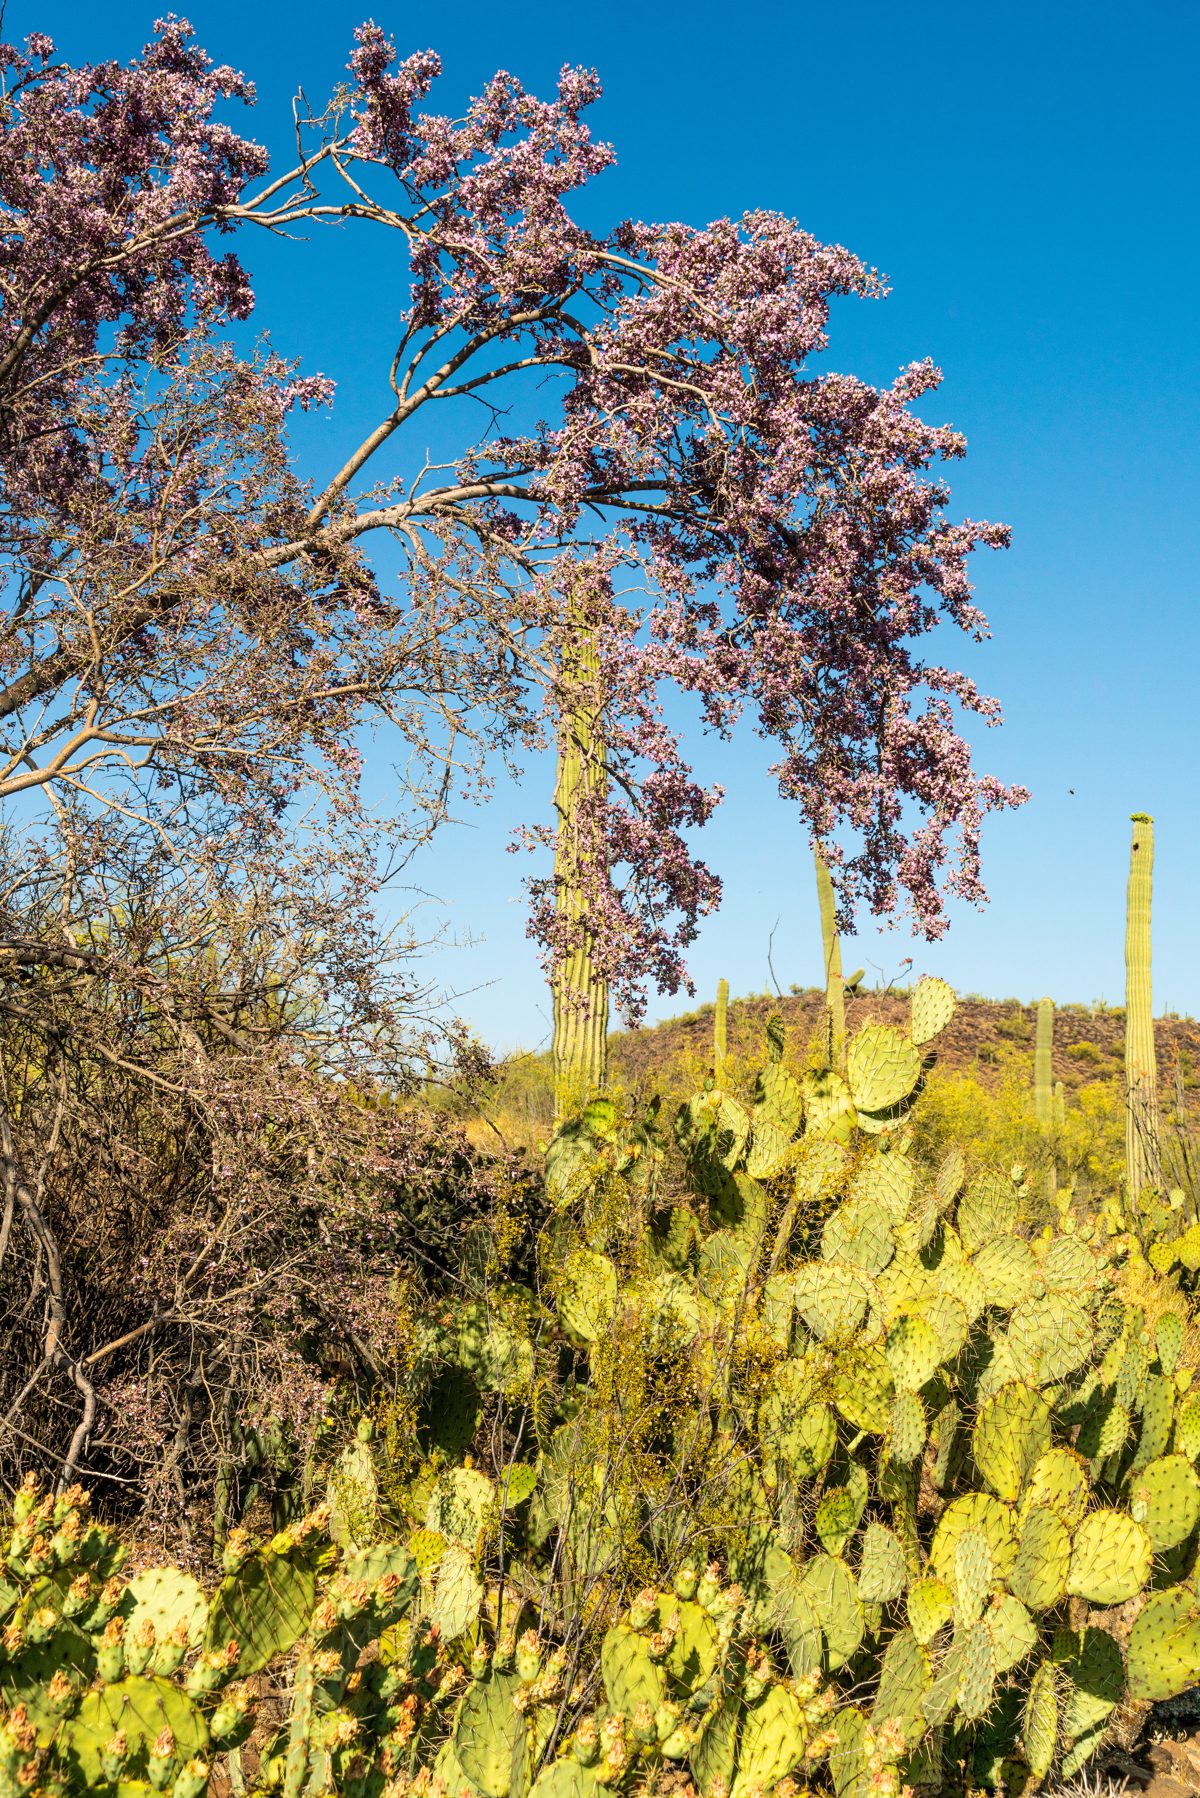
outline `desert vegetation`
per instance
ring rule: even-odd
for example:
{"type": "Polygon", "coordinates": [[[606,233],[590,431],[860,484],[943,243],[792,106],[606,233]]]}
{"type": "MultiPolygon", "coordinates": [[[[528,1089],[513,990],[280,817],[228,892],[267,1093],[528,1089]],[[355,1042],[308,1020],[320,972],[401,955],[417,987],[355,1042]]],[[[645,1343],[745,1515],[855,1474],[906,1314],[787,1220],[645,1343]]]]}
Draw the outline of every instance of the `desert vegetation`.
{"type": "Polygon", "coordinates": [[[355,1798],[900,1798],[907,1790],[1026,1792],[1092,1775],[1200,1679],[1200,1427],[1195,1026],[1153,1017],[1153,820],[1132,819],[1123,1010],[960,1001],[940,978],[875,992],[841,958],[856,907],[940,936],[950,897],[980,900],[982,824],[1026,795],[975,768],[962,718],[998,722],[997,705],[927,647],[939,625],[983,637],[968,561],[1007,527],[952,519],[944,470],[965,444],[915,411],[940,376],[918,362],[884,390],[828,368],[831,301],[882,292],[875,270],[767,211],[709,225],[577,225],[567,203],[613,160],[585,122],[596,78],[569,68],[547,102],[501,73],[457,120],[432,110],[438,63],[363,25],[327,106],[296,101],[294,161],[280,169],[231,123],[250,88],[169,18],[137,59],[72,67],[42,32],[2,50],[0,854],[0,1797],[339,1793],[355,1798]],[[418,924],[387,913],[394,875],[463,801],[544,751],[554,760],[553,806],[517,834],[554,1025],[549,1051],[498,1065],[425,978],[418,924]],[[757,729],[811,847],[822,929],[813,990],[709,1005],[658,1030],[639,1030],[649,993],[689,990],[685,954],[722,890],[695,843],[722,796],[696,778],[663,696],[684,694],[718,738],[757,729]],[[306,231],[364,243],[403,288],[384,411],[347,456],[316,474],[291,446],[288,422],[333,394],[248,333],[253,243],[306,231]],[[363,774],[400,742],[388,807],[368,802],[363,774]]]}

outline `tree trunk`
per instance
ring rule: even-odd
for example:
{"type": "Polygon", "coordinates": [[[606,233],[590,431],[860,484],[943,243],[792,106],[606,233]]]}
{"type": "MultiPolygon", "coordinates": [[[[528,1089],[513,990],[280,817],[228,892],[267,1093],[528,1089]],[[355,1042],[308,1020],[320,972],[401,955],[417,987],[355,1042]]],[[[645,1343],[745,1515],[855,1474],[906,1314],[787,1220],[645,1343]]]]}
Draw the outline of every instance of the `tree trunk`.
{"type": "Polygon", "coordinates": [[[598,691],[599,660],[593,629],[581,620],[560,665],[562,708],[558,732],[556,790],[555,904],[568,926],[570,942],[552,977],[553,1017],[552,1060],[556,1122],[576,1109],[607,1086],[608,981],[595,968],[588,917],[590,900],[607,878],[603,845],[596,842],[587,802],[607,792],[607,762],[598,691]]]}
{"type": "Polygon", "coordinates": [[[1125,1066],[1126,1088],[1126,1178],[1128,1198],[1136,1201],[1145,1188],[1161,1181],[1156,1060],[1153,1027],[1151,970],[1151,909],[1153,854],[1153,820],[1146,814],[1134,814],[1127,901],[1125,1066]]]}
{"type": "Polygon", "coordinates": [[[845,993],[841,962],[840,941],[837,929],[835,897],[828,865],[818,848],[814,852],[823,941],[826,996],[826,1062],[831,1071],[844,1072],[846,1035],[845,1016],[845,993]]]}

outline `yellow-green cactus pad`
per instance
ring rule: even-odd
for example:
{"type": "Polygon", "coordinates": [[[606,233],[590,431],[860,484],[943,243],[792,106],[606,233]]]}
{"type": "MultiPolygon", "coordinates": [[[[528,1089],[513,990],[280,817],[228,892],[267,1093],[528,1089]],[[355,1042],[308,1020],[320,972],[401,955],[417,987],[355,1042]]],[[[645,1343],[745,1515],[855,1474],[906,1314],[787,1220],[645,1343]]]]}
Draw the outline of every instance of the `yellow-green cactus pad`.
{"type": "Polygon", "coordinates": [[[1108,1507],[1088,1513],[1074,1534],[1067,1590],[1070,1594],[1104,1607],[1123,1603],[1143,1590],[1149,1579],[1152,1561],[1152,1544],[1147,1530],[1127,1514],[1108,1507]]]}
{"type": "Polygon", "coordinates": [[[1200,1480],[1191,1462],[1180,1453],[1155,1459],[1132,1476],[1130,1487],[1130,1510],[1134,1519],[1146,1527],[1154,1550],[1159,1553],[1178,1546],[1191,1534],[1200,1515],[1200,1480]]]}
{"type": "Polygon", "coordinates": [[[1082,1521],[1090,1499],[1090,1484],[1086,1462],[1074,1451],[1065,1447],[1055,1447],[1043,1454],[1031,1468],[1022,1499],[1023,1505],[1045,1505],[1055,1511],[1070,1532],[1082,1521]]]}
{"type": "Polygon", "coordinates": [[[929,1561],[931,1572],[951,1586],[955,1576],[955,1558],[959,1539],[966,1530],[979,1529],[986,1536],[992,1552],[995,1577],[1000,1581],[1006,1580],[1016,1556],[1017,1544],[1013,1515],[1010,1508],[989,1494],[974,1491],[953,1500],[941,1515],[931,1546],[929,1561]]]}
{"type": "Polygon", "coordinates": [[[886,1025],[866,1025],[852,1036],[847,1046],[847,1078],[855,1107],[861,1112],[877,1113],[897,1105],[912,1093],[921,1076],[922,1066],[920,1054],[912,1042],[898,1031],[886,1025]]]}
{"type": "Polygon", "coordinates": [[[937,977],[926,976],[919,980],[912,993],[910,1004],[911,1016],[910,1032],[913,1043],[919,1047],[929,1042],[945,1028],[953,1016],[956,1006],[955,994],[949,984],[937,977]]]}
{"type": "Polygon", "coordinates": [[[1010,1383],[1000,1387],[981,1406],[972,1437],[972,1445],[976,1465],[988,1485],[1000,1499],[1015,1502],[1032,1467],[1051,1445],[1051,1408],[1039,1392],[1021,1383],[1010,1383]]]}

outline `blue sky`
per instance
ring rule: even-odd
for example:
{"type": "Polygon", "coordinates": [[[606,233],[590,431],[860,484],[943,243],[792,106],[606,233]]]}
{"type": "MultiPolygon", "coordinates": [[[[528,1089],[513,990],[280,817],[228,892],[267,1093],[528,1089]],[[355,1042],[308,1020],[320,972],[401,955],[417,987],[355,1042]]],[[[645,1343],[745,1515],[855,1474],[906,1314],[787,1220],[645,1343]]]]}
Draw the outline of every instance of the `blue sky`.
{"type": "MultiPolygon", "coordinates": [[[[593,128],[616,145],[620,165],[598,185],[590,216],[708,219],[761,206],[789,213],[820,237],[844,243],[891,278],[891,297],[836,312],[830,362],[877,382],[926,353],[946,370],[944,388],[923,410],[966,431],[970,456],[953,471],[956,509],[1012,524],[1014,548],[976,557],[978,591],[995,639],[967,656],[947,635],[943,649],[1003,700],[1008,723],[979,743],[981,765],[1034,791],[1026,809],[990,823],[984,840],[990,907],[957,911],[948,938],[933,947],[866,925],[845,958],[894,976],[905,956],[966,991],[1120,1003],[1129,812],[1156,815],[1155,1005],[1200,1014],[1194,895],[1200,883],[1200,810],[1195,795],[1200,636],[1195,549],[1198,381],[1194,89],[1200,14],[1194,5],[846,4],[833,8],[619,3],[569,10],[534,0],[511,10],[466,0],[452,8],[375,10],[404,53],[431,45],[446,63],[437,106],[453,111],[500,66],[547,91],[563,61],[595,64],[606,87],[593,128]]],[[[703,845],[727,892],[690,958],[703,995],[725,974],[736,992],[766,988],[768,939],[780,983],[815,981],[821,961],[808,848],[792,814],[772,793],[765,748],[749,736],[735,749],[696,743],[696,764],[729,794],[703,845]]],[[[520,865],[502,849],[513,822],[545,811],[551,772],[542,766],[444,838],[416,871],[466,945],[441,955],[436,968],[483,1035],[500,1048],[544,1040],[547,1014],[519,902],[520,865]]],[[[320,460],[386,404],[386,355],[396,298],[387,268],[252,241],[245,247],[260,297],[259,324],[339,381],[339,401],[320,460]]],[[[213,56],[245,67],[260,86],[252,133],[286,156],[290,95],[301,84],[314,101],[340,78],[362,3],[198,0],[184,8],[213,56]]],[[[86,11],[76,0],[9,3],[7,34],[46,29],[72,57],[127,56],[143,42],[155,9],[120,0],[86,11]]]]}

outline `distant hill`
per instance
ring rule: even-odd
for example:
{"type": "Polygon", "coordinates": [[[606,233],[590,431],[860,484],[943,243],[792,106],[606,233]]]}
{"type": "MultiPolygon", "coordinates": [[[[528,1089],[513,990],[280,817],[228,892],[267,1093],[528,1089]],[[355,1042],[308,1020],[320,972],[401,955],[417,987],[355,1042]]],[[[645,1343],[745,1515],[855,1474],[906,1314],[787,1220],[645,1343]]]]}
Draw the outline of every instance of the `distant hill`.
{"type": "MultiPolygon", "coordinates": [[[[987,1091],[996,1090],[1005,1071],[1027,1056],[1031,1079],[1037,1008],[1010,1000],[985,1000],[974,996],[959,1000],[955,1016],[936,1044],[938,1069],[974,1076],[987,1091]]],[[[1071,1092],[1094,1081],[1120,1081],[1124,1070],[1124,1008],[1056,1005],[1053,1058],[1053,1078],[1061,1080],[1069,1103],[1071,1092]]],[[[613,1034],[609,1044],[614,1072],[630,1088],[648,1090],[665,1067],[702,1063],[711,1056],[712,1005],[639,1031],[613,1034]]],[[[778,998],[762,995],[729,1002],[729,1043],[732,1054],[760,1055],[767,1018],[775,1010],[782,1014],[791,1044],[801,1055],[821,1027],[824,994],[814,988],[778,998]]],[[[1170,1016],[1154,1021],[1161,1085],[1173,1094],[1178,1081],[1186,1111],[1200,1113],[1200,1024],[1195,1019],[1170,1016]]],[[[905,1027],[908,1015],[907,994],[867,992],[846,1002],[849,1029],[871,1020],[905,1027]]]]}

